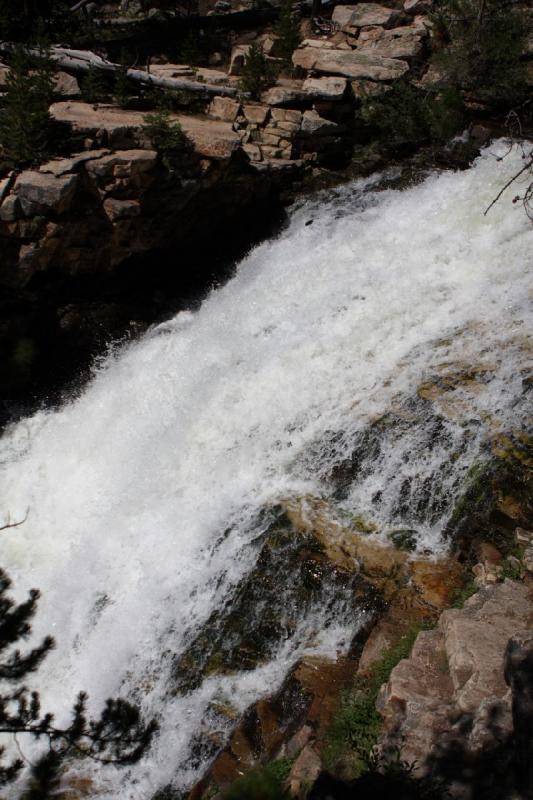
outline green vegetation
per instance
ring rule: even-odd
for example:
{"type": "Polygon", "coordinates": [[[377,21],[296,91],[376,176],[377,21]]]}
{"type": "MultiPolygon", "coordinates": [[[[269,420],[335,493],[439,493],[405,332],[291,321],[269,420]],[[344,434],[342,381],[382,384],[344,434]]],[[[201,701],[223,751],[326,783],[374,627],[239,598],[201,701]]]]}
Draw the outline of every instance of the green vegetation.
{"type": "Polygon", "coordinates": [[[104,102],[108,100],[110,95],[108,87],[104,77],[99,69],[91,65],[88,71],[83,78],[80,86],[82,97],[85,102],[92,103],[104,102]]]}
{"type": "Polygon", "coordinates": [[[375,748],[381,728],[381,718],[376,708],[376,701],[380,688],[388,679],[393,668],[404,658],[408,657],[419,632],[432,626],[422,622],[408,629],[395,645],[385,652],[380,660],[375,663],[368,674],[357,676],[353,687],[341,696],[340,704],[329,729],[324,757],[326,767],[333,770],[340,761],[349,764],[350,777],[356,778],[375,767],[375,748]]]}
{"type": "Polygon", "coordinates": [[[520,580],[522,577],[522,565],[518,562],[516,556],[508,556],[503,560],[501,575],[502,580],[508,578],[512,580],[520,580]]]}
{"type": "Polygon", "coordinates": [[[235,781],[223,795],[224,800],[283,800],[289,796],[284,788],[284,784],[289,774],[293,761],[284,758],[270,762],[251,771],[235,781]]]}
{"type": "MultiPolygon", "coordinates": [[[[139,760],[149,746],[156,729],[155,721],[144,724],[136,707],[119,698],[107,700],[100,718],[90,719],[87,714],[87,694],[80,692],[72,710],[72,721],[63,727],[55,726],[52,714],[41,712],[39,693],[28,689],[23,682],[29,674],[35,672],[55,644],[50,635],[24,653],[17,647],[21,639],[27,639],[31,633],[31,623],[37,608],[39,592],[33,588],[24,602],[17,604],[9,595],[11,581],[4,571],[0,569],[0,674],[3,686],[0,696],[0,727],[3,733],[44,741],[43,755],[31,760],[29,788],[23,797],[43,800],[55,794],[59,784],[60,768],[65,759],[87,757],[95,759],[103,763],[131,764],[139,760]]],[[[0,750],[0,788],[15,781],[26,764],[20,758],[11,759],[3,746],[0,750]]]]}
{"type": "Polygon", "coordinates": [[[10,70],[6,80],[5,94],[0,119],[0,140],[4,160],[9,164],[17,167],[39,162],[49,154],[52,131],[52,123],[49,111],[54,89],[53,77],[54,69],[45,49],[41,48],[39,55],[30,55],[24,47],[17,47],[10,64],[10,70]]]}
{"type": "Polygon", "coordinates": [[[471,92],[482,101],[502,103],[509,106],[525,97],[526,85],[525,63],[520,59],[525,47],[526,34],[525,15],[504,0],[441,0],[434,16],[436,40],[442,43],[441,49],[435,54],[434,62],[445,74],[449,84],[471,92]]]}
{"type": "Polygon", "coordinates": [[[471,597],[477,592],[479,587],[476,584],[473,578],[470,578],[464,585],[461,589],[457,591],[454,597],[452,605],[453,607],[458,609],[462,609],[466,601],[471,597]]]}
{"type": "Polygon", "coordinates": [[[282,0],[279,17],[274,28],[274,34],[278,37],[276,43],[276,53],[283,61],[284,67],[292,69],[292,55],[294,51],[300,44],[302,40],[298,14],[294,6],[293,0],[282,0]]]}
{"type": "Polygon", "coordinates": [[[178,151],[182,151],[186,142],[186,138],[179,122],[172,122],[169,109],[163,103],[154,112],[147,114],[143,117],[144,123],[143,130],[154,148],[161,156],[163,164],[170,170],[172,169],[172,163],[173,157],[178,151]]]}
{"type": "Polygon", "coordinates": [[[240,87],[243,92],[247,93],[255,100],[259,100],[262,93],[264,91],[275,82],[276,74],[276,70],[266,57],[258,44],[254,42],[251,46],[246,56],[241,75],[240,87]]]}
{"type": "Polygon", "coordinates": [[[130,81],[128,77],[128,70],[126,53],[122,49],[119,66],[115,75],[114,84],[114,101],[122,108],[126,108],[130,99],[131,91],[130,81]]]}
{"type": "Polygon", "coordinates": [[[389,92],[365,99],[360,113],[363,120],[377,131],[379,137],[389,147],[412,147],[428,143],[443,144],[460,129],[464,121],[464,113],[462,101],[458,91],[451,88],[436,92],[421,90],[405,80],[399,79],[389,92]]]}
{"type": "Polygon", "coordinates": [[[417,544],[417,533],[415,530],[407,529],[399,529],[393,531],[388,534],[388,537],[397,549],[403,550],[409,552],[416,550],[417,544]]]}
{"type": "Polygon", "coordinates": [[[179,51],[180,58],[183,63],[192,66],[198,66],[201,61],[202,55],[199,43],[198,32],[190,30],[181,43],[179,51]]]}

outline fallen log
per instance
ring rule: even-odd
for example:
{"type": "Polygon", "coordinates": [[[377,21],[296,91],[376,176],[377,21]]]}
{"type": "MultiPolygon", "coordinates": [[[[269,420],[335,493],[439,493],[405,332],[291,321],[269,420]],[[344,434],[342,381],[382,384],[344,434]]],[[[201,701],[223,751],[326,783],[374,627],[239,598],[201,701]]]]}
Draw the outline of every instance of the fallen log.
{"type": "MultiPolygon", "coordinates": [[[[187,91],[205,95],[235,96],[238,91],[236,87],[230,86],[208,84],[186,79],[161,77],[139,69],[129,68],[126,76],[133,81],[143,85],[179,91],[187,91]]],[[[68,72],[76,72],[87,73],[91,69],[95,69],[112,74],[116,73],[121,67],[91,51],[79,50],[55,46],[50,48],[48,52],[50,59],[60,67],[68,72]]],[[[8,42],[0,42],[0,53],[12,53],[16,48],[15,44],[8,42]]],[[[28,52],[39,56],[39,51],[29,48],[28,52]]]]}

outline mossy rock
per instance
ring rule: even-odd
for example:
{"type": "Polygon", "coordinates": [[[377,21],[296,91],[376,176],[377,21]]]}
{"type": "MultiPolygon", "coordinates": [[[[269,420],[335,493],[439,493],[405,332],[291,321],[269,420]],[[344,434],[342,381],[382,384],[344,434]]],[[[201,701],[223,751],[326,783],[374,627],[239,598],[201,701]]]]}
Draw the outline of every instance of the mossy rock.
{"type": "Polygon", "coordinates": [[[387,536],[397,549],[404,550],[408,552],[412,552],[416,550],[417,544],[417,531],[412,529],[397,529],[388,533],[387,536]]]}
{"type": "Polygon", "coordinates": [[[328,560],[321,544],[315,536],[294,530],[285,514],[278,512],[277,516],[257,542],[258,554],[255,566],[231,591],[223,606],[212,613],[185,652],[177,660],[174,670],[175,691],[189,691],[199,686],[205,677],[212,674],[224,674],[253,669],[271,658],[280,644],[292,636],[301,622],[314,609],[320,611],[326,621],[335,619],[344,607],[347,620],[354,617],[367,589],[362,578],[336,566],[328,560]]]}
{"type": "Polygon", "coordinates": [[[473,560],[477,543],[482,540],[492,543],[505,555],[510,553],[514,545],[514,529],[518,526],[530,529],[533,523],[533,439],[527,432],[518,431],[508,435],[499,434],[494,440],[491,449],[487,448],[483,458],[472,466],[465,479],[463,490],[456,502],[444,535],[453,542],[455,549],[464,560],[473,560]]]}

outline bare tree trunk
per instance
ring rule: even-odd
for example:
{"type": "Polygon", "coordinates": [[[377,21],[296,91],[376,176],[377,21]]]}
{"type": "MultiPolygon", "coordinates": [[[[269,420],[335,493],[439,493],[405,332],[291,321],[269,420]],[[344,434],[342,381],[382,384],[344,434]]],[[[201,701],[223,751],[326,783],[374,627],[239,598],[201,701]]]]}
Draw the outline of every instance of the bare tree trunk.
{"type": "MultiPolygon", "coordinates": [[[[238,88],[230,86],[206,84],[186,79],[160,77],[141,70],[131,68],[127,70],[127,77],[132,80],[143,85],[179,91],[188,91],[206,95],[236,96],[238,88]]],[[[87,72],[92,68],[113,74],[117,72],[120,66],[101,57],[93,52],[52,46],[49,50],[49,55],[52,61],[65,70],[75,72],[87,72]]],[[[0,53],[12,53],[15,49],[15,44],[7,42],[0,42],[0,53]]]]}

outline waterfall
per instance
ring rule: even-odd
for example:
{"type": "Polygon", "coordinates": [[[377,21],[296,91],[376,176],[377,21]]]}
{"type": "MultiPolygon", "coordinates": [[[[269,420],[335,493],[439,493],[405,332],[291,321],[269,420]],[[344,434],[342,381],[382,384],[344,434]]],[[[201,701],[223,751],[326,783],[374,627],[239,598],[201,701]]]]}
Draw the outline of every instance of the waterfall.
{"type": "Polygon", "coordinates": [[[190,692],[174,691],[171,665],[256,562],[258,540],[265,528],[264,512],[284,498],[307,495],[333,499],[340,514],[365,514],[378,528],[401,525],[416,529],[417,548],[439,554],[445,547],[441,533],[452,509],[454,493],[494,430],[503,430],[525,419],[523,384],[531,313],[528,304],[528,269],[533,249],[533,231],[522,209],[505,197],[484,217],[483,210],[521,164],[518,150],[499,161],[505,145],[495,143],[465,172],[433,174],[409,189],[379,188],[376,180],[357,181],[297,204],[283,233],[256,248],[240,264],[232,281],[210,294],[196,312],[182,312],[136,341],[109,352],[80,396],[14,424],[0,440],[0,521],[27,518],[25,524],[2,533],[2,565],[10,572],[19,599],[33,586],[43,591],[32,635],[53,634],[58,644],[29,682],[41,689],[43,708],[53,710],[59,723],[67,717],[76,692],[85,688],[95,711],[109,695],[133,696],[162,726],[151,751],[139,764],[125,770],[82,765],[95,780],[100,798],[148,799],[163,784],[188,785],[202,770],[191,756],[191,743],[214,698],[228,698],[239,709],[278,686],[292,663],[304,652],[334,654],[341,651],[363,617],[352,619],[339,608],[310,608],[291,635],[278,642],[267,659],[247,671],[208,676],[190,692]],[[445,409],[438,419],[418,406],[442,376],[469,370],[483,378],[460,381],[435,400],[445,409]],[[368,432],[386,418],[378,445],[368,432]],[[349,477],[335,479],[349,460],[349,477]]]}

